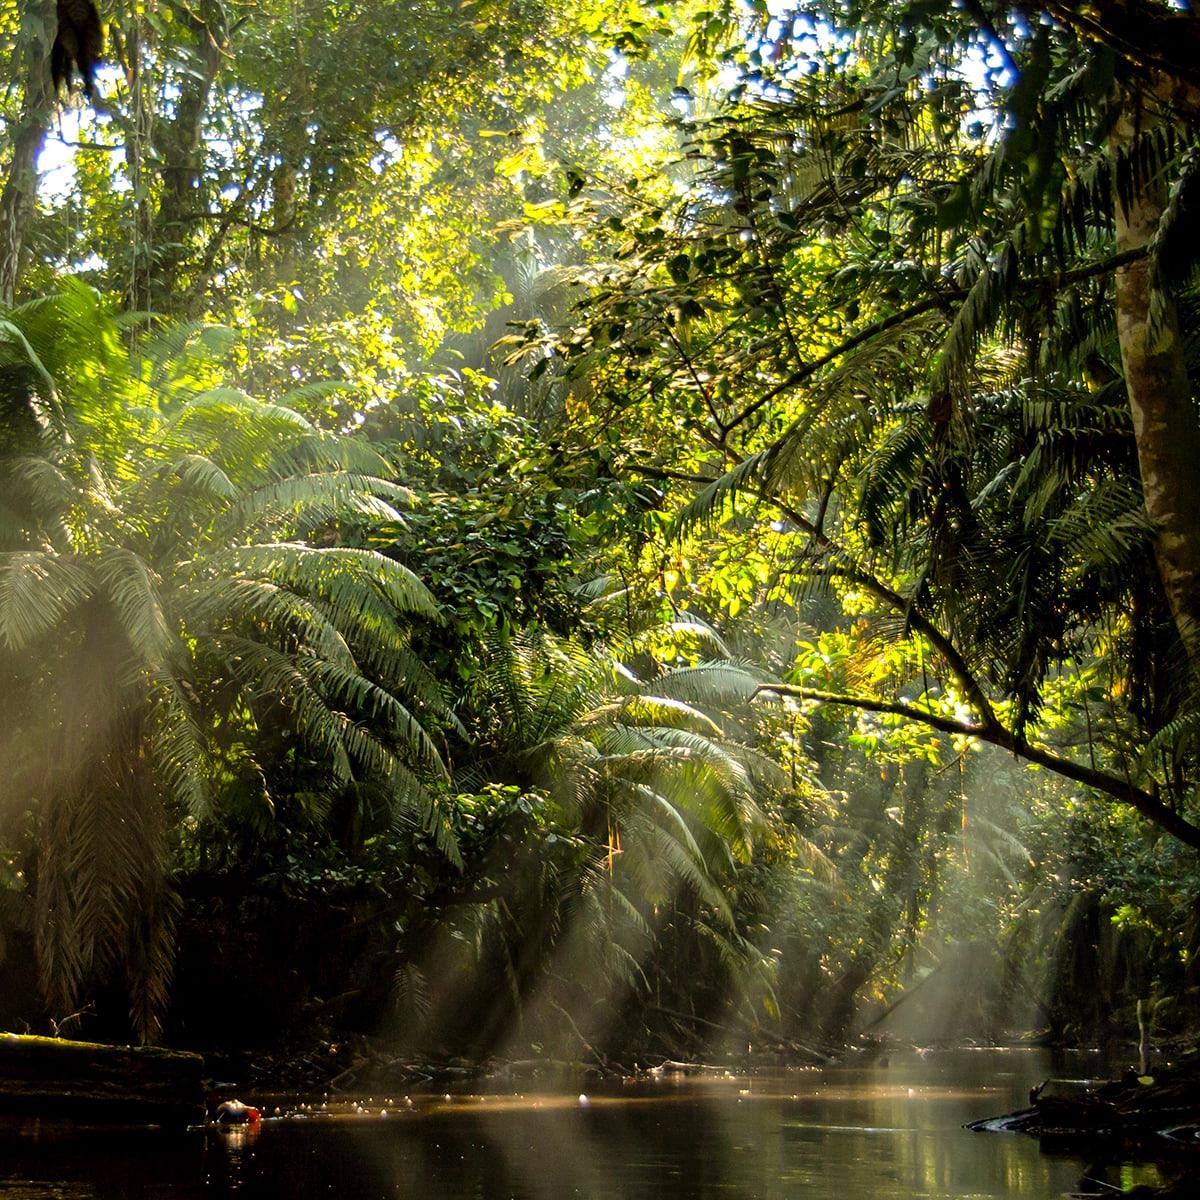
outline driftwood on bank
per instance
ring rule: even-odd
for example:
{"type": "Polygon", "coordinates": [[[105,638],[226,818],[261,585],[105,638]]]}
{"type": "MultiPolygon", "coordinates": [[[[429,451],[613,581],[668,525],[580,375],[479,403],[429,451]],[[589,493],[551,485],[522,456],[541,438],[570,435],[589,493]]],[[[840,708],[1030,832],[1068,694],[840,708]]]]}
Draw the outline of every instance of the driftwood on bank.
{"type": "Polygon", "coordinates": [[[1021,1132],[1037,1137],[1045,1148],[1066,1150],[1094,1161],[1082,1183],[1086,1189],[1072,1195],[1114,1194],[1158,1200],[1194,1197],[1200,1193],[1200,1058],[1193,1053],[1174,1066],[1159,1068],[1141,1077],[1131,1071],[1120,1081],[1047,1080],[1031,1089],[1029,1108],[972,1123],[967,1128],[983,1132],[1021,1132]],[[1121,1190],[1101,1178],[1110,1166],[1135,1161],[1156,1163],[1162,1183],[1121,1190]]]}
{"type": "Polygon", "coordinates": [[[126,1047],[0,1032],[0,1109],[8,1114],[136,1123],[185,1124],[204,1120],[203,1059],[197,1054],[146,1047],[126,1047]]]}
{"type": "Polygon", "coordinates": [[[1200,1147],[1200,1056],[1192,1055],[1177,1065],[1156,1070],[1152,1076],[1138,1077],[1131,1071],[1122,1080],[1105,1082],[1048,1080],[1032,1089],[1030,1107],[1005,1115],[975,1122],[967,1127],[980,1132],[1023,1132],[1052,1143],[1103,1143],[1111,1153],[1137,1146],[1163,1155],[1183,1149],[1192,1157],[1200,1147]]]}

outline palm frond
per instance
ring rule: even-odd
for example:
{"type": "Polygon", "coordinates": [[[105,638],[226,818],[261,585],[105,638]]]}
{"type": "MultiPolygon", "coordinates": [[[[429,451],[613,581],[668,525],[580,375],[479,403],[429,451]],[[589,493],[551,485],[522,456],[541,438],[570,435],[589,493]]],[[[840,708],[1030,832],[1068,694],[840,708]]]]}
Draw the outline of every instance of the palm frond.
{"type": "Polygon", "coordinates": [[[171,997],[171,985],[174,976],[177,922],[182,909],[181,899],[160,876],[150,880],[142,895],[127,948],[124,953],[126,979],[130,997],[130,1012],[134,1027],[143,1042],[153,1044],[160,1040],[171,997]]]}
{"type": "MultiPolygon", "coordinates": [[[[631,823],[639,843],[645,846],[646,858],[639,857],[643,875],[648,868],[656,872],[665,871],[670,879],[686,887],[725,924],[732,927],[733,917],[729,899],[704,868],[697,849],[695,858],[688,844],[680,840],[677,830],[666,828],[642,810],[631,823]]],[[[642,883],[645,890],[652,893],[653,885],[649,879],[643,878],[642,883]]]]}
{"type": "Polygon", "coordinates": [[[576,725],[581,730],[608,725],[666,726],[691,729],[698,732],[720,737],[721,729],[710,717],[699,709],[678,700],[638,693],[592,709],[577,718],[576,725]]]}
{"type": "Polygon", "coordinates": [[[319,692],[291,656],[263,643],[239,636],[226,635],[213,642],[213,650],[223,655],[227,668],[254,705],[261,706],[280,706],[291,715],[297,732],[328,769],[334,782],[342,786],[353,778],[353,771],[345,740],[348,721],[344,716],[331,710],[319,692]]]}
{"type": "Polygon", "coordinates": [[[249,621],[260,622],[280,635],[289,634],[316,653],[334,663],[353,665],[355,658],[342,631],[318,602],[313,602],[286,587],[263,580],[202,574],[198,579],[186,581],[175,593],[188,629],[216,632],[230,624],[239,625],[249,621]]]}
{"type": "Polygon", "coordinates": [[[46,457],[12,455],[0,460],[0,485],[6,504],[14,510],[30,536],[41,536],[46,529],[52,528],[56,535],[53,540],[64,550],[69,546],[70,540],[65,534],[64,523],[73,505],[78,503],[77,486],[59,464],[46,457]]]}
{"type": "Polygon", "coordinates": [[[1005,310],[1005,303],[1014,293],[1019,283],[1021,256],[1024,239],[1022,230],[1018,229],[993,255],[985,259],[976,248],[964,264],[963,273],[970,282],[967,296],[957,309],[936,361],[931,386],[933,393],[958,391],[959,381],[966,377],[975,352],[1000,319],[1005,310]]]}
{"type": "Polygon", "coordinates": [[[429,734],[413,714],[391,693],[345,666],[320,659],[309,659],[300,655],[299,664],[308,676],[322,684],[322,691],[331,701],[340,703],[370,719],[370,724],[390,732],[400,750],[436,777],[448,782],[449,774],[429,734]]]}
{"type": "Polygon", "coordinates": [[[306,475],[290,475],[241,496],[221,521],[221,528],[231,533],[262,529],[276,531],[282,529],[305,533],[341,518],[354,517],[402,526],[405,520],[391,501],[408,507],[413,501],[413,494],[407,489],[378,478],[351,473],[325,471],[306,475]]]}
{"type": "Polygon", "coordinates": [[[906,513],[905,503],[911,491],[919,482],[927,469],[932,443],[932,425],[924,414],[910,413],[898,418],[898,422],[869,454],[859,474],[860,508],[871,542],[876,545],[883,545],[898,515],[906,513]]]}
{"type": "Polygon", "coordinates": [[[160,437],[161,445],[207,456],[240,485],[258,481],[264,472],[269,472],[284,449],[304,437],[315,435],[314,427],[302,415],[278,405],[267,404],[233,388],[210,388],[191,399],[165,421],[160,437]]]}
{"type": "Polygon", "coordinates": [[[741,707],[750,701],[765,678],[761,670],[750,665],[727,661],[713,661],[692,666],[674,669],[657,678],[653,684],[654,691],[662,697],[700,706],[709,705],[741,707]]]}
{"type": "Polygon", "coordinates": [[[393,625],[400,614],[411,614],[438,621],[440,615],[432,594],[409,568],[376,552],[352,547],[314,547],[296,542],[262,542],[217,551],[205,561],[230,572],[272,580],[320,598],[329,605],[330,616],[337,622],[393,625]]]}
{"type": "Polygon", "coordinates": [[[678,536],[709,530],[721,522],[731,513],[735,501],[743,495],[757,496],[760,491],[764,472],[768,464],[772,451],[766,450],[746,457],[742,462],[701,489],[675,518],[674,529],[678,536]]]}
{"type": "Polygon", "coordinates": [[[0,643],[11,651],[22,651],[63,624],[95,591],[95,579],[75,561],[42,551],[0,551],[0,643]]]}
{"type": "Polygon", "coordinates": [[[410,962],[401,964],[394,973],[392,983],[394,1009],[406,1020],[422,1021],[430,1014],[432,1002],[428,980],[423,971],[415,964],[410,962]]]}
{"type": "Polygon", "coordinates": [[[36,422],[42,429],[51,431],[60,439],[66,436],[66,421],[54,379],[31,344],[24,331],[14,321],[0,318],[0,361],[24,368],[29,385],[25,393],[25,399],[36,422]]]}
{"type": "Polygon", "coordinates": [[[97,556],[95,566],[98,587],[106,594],[113,606],[120,627],[133,653],[135,668],[156,666],[170,657],[177,647],[178,630],[173,629],[163,608],[161,596],[162,581],[140,555],[123,548],[110,548],[97,556]]]}
{"type": "Polygon", "coordinates": [[[685,619],[680,619],[664,623],[656,627],[660,632],[675,636],[680,639],[690,639],[695,642],[707,645],[711,651],[725,659],[733,658],[730,650],[719,631],[712,625],[692,613],[685,619]]]}
{"type": "Polygon", "coordinates": [[[211,813],[211,795],[205,783],[207,750],[204,734],[195,717],[192,703],[179,679],[172,672],[160,670],[154,676],[147,735],[149,754],[165,796],[184,812],[196,818],[203,818],[211,813]]]}
{"type": "Polygon", "coordinates": [[[218,511],[231,505],[238,499],[240,493],[225,471],[208,457],[200,454],[183,454],[164,462],[152,462],[129,490],[131,500],[136,504],[175,503],[173,493],[179,488],[191,495],[213,502],[218,511]]]}

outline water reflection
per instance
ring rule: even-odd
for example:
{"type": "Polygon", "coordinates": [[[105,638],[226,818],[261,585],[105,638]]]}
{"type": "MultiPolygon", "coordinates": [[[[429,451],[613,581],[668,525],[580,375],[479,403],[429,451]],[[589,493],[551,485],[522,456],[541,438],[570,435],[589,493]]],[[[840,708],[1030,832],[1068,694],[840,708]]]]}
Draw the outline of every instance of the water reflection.
{"type": "Polygon", "coordinates": [[[962,1130],[963,1122],[1020,1105],[1031,1083],[1052,1072],[1046,1060],[1029,1052],[895,1057],[888,1067],[786,1072],[747,1078],[653,1080],[588,1096],[512,1095],[375,1098],[314,1111],[265,1120],[254,1133],[243,1128],[171,1134],[147,1130],[64,1130],[34,1123],[0,1126],[0,1197],[129,1200],[236,1196],[249,1200],[389,1200],[393,1198],[501,1200],[743,1198],[762,1200],[834,1197],[838,1200],[896,1200],[982,1197],[1039,1200],[1069,1192],[1079,1179],[1079,1163],[1040,1155],[1035,1141],[1015,1135],[982,1136],[962,1130]]]}

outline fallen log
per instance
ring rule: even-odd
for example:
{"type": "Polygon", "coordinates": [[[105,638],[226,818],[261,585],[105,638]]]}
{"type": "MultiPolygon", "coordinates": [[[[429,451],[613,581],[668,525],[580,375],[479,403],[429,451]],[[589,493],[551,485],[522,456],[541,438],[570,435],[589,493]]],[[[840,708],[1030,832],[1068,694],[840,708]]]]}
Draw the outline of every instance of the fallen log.
{"type": "Polygon", "coordinates": [[[180,1125],[204,1121],[203,1059],[197,1054],[150,1047],[119,1046],[0,1032],[0,1110],[19,1115],[120,1122],[180,1125]]]}
{"type": "Polygon", "coordinates": [[[1075,1196],[1116,1195],[1157,1200],[1192,1200],[1200,1191],[1200,1061],[1194,1055],[1171,1068],[1161,1067],[1153,1078],[1129,1072],[1121,1081],[1046,1080],[1030,1090],[1031,1106],[1006,1115],[973,1122],[966,1127],[981,1132],[1021,1132],[1037,1137],[1044,1149],[1064,1150],[1090,1158],[1093,1163],[1075,1196]],[[1126,1191],[1105,1181],[1103,1176],[1127,1162],[1153,1162],[1158,1166],[1163,1182],[1158,1186],[1142,1185],[1126,1191]]]}
{"type": "Polygon", "coordinates": [[[1108,1149],[1139,1147],[1166,1154],[1170,1149],[1187,1149],[1192,1155],[1200,1144],[1200,1057],[1192,1056],[1171,1067],[1161,1067],[1153,1078],[1130,1072],[1122,1080],[1108,1082],[1048,1080],[1030,1090],[1031,1106],[1006,1115],[975,1121],[966,1127],[979,1132],[1023,1132],[1050,1143],[1105,1143],[1108,1149]]]}

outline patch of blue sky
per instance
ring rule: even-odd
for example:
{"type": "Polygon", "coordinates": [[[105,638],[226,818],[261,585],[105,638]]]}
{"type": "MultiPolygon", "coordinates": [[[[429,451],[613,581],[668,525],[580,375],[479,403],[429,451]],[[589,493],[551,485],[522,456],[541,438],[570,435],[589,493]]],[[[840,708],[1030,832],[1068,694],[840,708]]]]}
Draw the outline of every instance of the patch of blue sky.
{"type": "MultiPolygon", "coordinates": [[[[751,6],[759,16],[745,46],[750,62],[760,67],[749,72],[745,82],[767,91],[785,88],[788,82],[819,72],[824,64],[835,58],[846,64],[860,58],[869,69],[871,63],[865,58],[859,29],[838,27],[829,17],[830,5],[808,5],[798,0],[767,0],[751,6]]],[[[963,45],[951,72],[967,82],[980,103],[964,117],[964,126],[976,123],[991,124],[996,114],[995,96],[998,89],[1009,88],[1016,80],[1008,50],[980,30],[963,45]]],[[[1019,39],[1029,33],[1015,14],[1012,34],[1019,39]]]]}
{"type": "MultiPolygon", "coordinates": [[[[85,104],[81,108],[69,103],[58,109],[36,163],[39,179],[38,191],[41,199],[52,203],[66,199],[76,191],[77,182],[76,163],[80,152],[108,154],[116,158],[124,158],[123,149],[118,145],[109,145],[102,137],[102,132],[108,124],[108,119],[85,104]]],[[[115,67],[101,67],[96,78],[97,91],[102,96],[112,93],[120,78],[120,72],[115,67]]],[[[115,185],[121,187],[119,179],[115,185]]]]}

